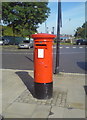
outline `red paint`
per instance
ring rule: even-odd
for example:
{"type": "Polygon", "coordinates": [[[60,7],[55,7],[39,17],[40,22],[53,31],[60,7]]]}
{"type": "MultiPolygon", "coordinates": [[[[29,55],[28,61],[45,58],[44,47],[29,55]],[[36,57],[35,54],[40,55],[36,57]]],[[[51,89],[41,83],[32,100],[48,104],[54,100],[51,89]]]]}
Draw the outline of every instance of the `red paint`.
{"type": "Polygon", "coordinates": [[[53,64],[52,66],[53,62],[53,53],[52,55],[53,51],[53,46],[52,48],[53,44],[53,39],[57,36],[55,35],[48,34],[42,33],[40,34],[34,34],[33,33],[32,38],[34,38],[34,82],[41,83],[49,83],[53,81],[52,79],[52,75],[53,71],[52,73],[53,67],[52,69],[53,64]]]}

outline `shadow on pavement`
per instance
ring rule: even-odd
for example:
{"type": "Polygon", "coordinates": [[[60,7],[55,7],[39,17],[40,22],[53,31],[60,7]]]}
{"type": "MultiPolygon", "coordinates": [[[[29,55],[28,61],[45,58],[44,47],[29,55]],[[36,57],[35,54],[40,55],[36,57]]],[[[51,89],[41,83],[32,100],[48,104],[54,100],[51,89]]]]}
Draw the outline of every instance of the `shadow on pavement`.
{"type": "Polygon", "coordinates": [[[21,79],[26,86],[27,88],[33,96],[34,97],[35,97],[34,86],[34,81],[32,77],[30,76],[28,72],[20,71],[21,72],[16,72],[16,73],[21,79]]]}
{"type": "Polygon", "coordinates": [[[87,86],[84,86],[85,92],[87,96],[87,86]]]}
{"type": "Polygon", "coordinates": [[[84,70],[87,75],[87,62],[77,62],[77,64],[80,68],[84,70]]]}

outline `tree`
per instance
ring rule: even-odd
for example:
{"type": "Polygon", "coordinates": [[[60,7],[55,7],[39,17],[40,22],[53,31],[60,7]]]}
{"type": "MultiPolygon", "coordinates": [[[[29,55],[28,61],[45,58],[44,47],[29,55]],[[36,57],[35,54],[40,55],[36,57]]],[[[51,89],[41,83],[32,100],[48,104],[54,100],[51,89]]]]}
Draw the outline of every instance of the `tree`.
{"type": "Polygon", "coordinates": [[[83,38],[87,38],[87,22],[86,22],[81,26],[83,27],[78,27],[74,36],[76,37],[83,38]]]}
{"type": "MultiPolygon", "coordinates": [[[[7,26],[3,26],[2,29],[2,36],[13,36],[13,31],[11,27],[7,26]]],[[[20,37],[20,35],[16,34],[14,35],[20,37]]]]}
{"type": "Polygon", "coordinates": [[[48,2],[42,2],[44,3],[40,2],[3,2],[2,5],[2,19],[5,24],[8,24],[6,25],[12,27],[14,35],[15,34],[21,34],[21,36],[25,36],[30,35],[33,33],[37,32],[37,28],[39,27],[38,24],[42,24],[48,17],[50,12],[50,10],[47,5],[48,5],[48,2]]]}

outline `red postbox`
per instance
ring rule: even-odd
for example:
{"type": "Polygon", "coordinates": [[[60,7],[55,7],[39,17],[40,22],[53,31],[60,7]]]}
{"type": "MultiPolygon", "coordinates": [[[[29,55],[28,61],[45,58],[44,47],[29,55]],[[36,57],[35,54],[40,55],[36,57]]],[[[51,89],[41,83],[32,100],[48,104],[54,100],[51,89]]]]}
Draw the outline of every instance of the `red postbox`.
{"type": "Polygon", "coordinates": [[[52,73],[53,67],[52,69],[53,64],[52,66],[53,62],[53,39],[57,36],[50,34],[40,33],[42,34],[33,34],[32,37],[34,40],[34,78],[35,88],[35,92],[36,98],[41,99],[47,99],[52,97],[53,89],[53,82],[52,75],[53,71],[52,73]]]}

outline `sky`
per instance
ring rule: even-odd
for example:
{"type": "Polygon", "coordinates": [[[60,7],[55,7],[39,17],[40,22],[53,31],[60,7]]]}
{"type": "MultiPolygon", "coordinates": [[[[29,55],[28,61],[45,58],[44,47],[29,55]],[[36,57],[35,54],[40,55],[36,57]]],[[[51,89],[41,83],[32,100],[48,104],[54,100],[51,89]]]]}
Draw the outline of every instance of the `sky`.
{"type": "MultiPolygon", "coordinates": [[[[77,28],[82,26],[85,21],[85,2],[63,2],[61,3],[62,11],[62,26],[60,32],[61,30],[61,34],[63,34],[74,35],[77,28]]],[[[52,32],[52,27],[54,27],[54,32],[56,35],[57,31],[57,25],[58,9],[58,3],[56,2],[49,2],[48,6],[51,10],[51,12],[49,16],[46,21],[45,23],[44,21],[44,23],[39,26],[38,31],[39,33],[43,32],[41,33],[45,33],[45,24],[46,22],[46,25],[48,28],[49,33],[52,32]]]]}

